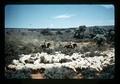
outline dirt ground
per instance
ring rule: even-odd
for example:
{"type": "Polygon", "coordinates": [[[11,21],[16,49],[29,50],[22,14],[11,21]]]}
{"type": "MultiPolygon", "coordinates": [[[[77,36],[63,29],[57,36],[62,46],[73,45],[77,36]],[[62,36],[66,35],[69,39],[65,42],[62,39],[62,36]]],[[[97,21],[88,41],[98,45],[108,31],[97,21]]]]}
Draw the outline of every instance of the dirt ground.
{"type": "Polygon", "coordinates": [[[46,79],[44,78],[42,73],[37,73],[35,74],[31,74],[32,79],[46,79]]]}

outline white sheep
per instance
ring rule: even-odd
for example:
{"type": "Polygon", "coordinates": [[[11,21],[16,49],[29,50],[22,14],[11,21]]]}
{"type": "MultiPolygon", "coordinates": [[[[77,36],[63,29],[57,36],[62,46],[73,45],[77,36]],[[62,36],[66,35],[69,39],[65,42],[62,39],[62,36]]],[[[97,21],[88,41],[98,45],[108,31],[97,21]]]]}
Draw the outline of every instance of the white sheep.
{"type": "Polygon", "coordinates": [[[11,62],[15,65],[17,65],[19,62],[19,60],[15,60],[15,59],[11,62]]]}
{"type": "Polygon", "coordinates": [[[24,64],[20,63],[16,66],[16,70],[21,70],[25,68],[24,64]]]}
{"type": "Polygon", "coordinates": [[[19,59],[20,62],[24,64],[25,64],[25,60],[26,60],[30,59],[31,55],[25,55],[19,59]]]}
{"type": "Polygon", "coordinates": [[[5,68],[8,70],[16,70],[16,65],[10,64],[5,68]]]}
{"type": "Polygon", "coordinates": [[[26,69],[27,68],[31,68],[30,69],[34,68],[35,65],[33,64],[25,64],[26,69]]]}
{"type": "Polygon", "coordinates": [[[38,59],[34,61],[34,63],[35,65],[40,64],[41,59],[38,59]]]}

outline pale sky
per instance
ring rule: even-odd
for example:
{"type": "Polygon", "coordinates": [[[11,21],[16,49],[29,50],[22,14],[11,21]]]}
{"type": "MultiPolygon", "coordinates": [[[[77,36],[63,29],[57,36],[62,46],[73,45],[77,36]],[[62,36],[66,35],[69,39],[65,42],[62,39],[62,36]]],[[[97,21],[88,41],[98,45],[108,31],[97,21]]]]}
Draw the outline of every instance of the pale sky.
{"type": "Polygon", "coordinates": [[[108,25],[114,25],[114,9],[114,5],[110,4],[111,5],[97,4],[92,5],[86,4],[88,5],[83,4],[85,5],[6,5],[5,8],[5,28],[62,28],[77,27],[81,25],[92,26],[99,25],[97,26],[108,25]]]}

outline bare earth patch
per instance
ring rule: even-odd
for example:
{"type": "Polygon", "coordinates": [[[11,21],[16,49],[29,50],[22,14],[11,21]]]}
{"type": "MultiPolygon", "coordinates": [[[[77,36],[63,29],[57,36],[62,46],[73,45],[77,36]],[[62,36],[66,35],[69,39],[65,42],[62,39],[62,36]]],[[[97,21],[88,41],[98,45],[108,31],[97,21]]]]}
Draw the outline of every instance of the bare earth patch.
{"type": "Polygon", "coordinates": [[[35,73],[37,74],[31,74],[31,78],[34,79],[46,79],[42,76],[44,75],[40,73],[35,73]]]}

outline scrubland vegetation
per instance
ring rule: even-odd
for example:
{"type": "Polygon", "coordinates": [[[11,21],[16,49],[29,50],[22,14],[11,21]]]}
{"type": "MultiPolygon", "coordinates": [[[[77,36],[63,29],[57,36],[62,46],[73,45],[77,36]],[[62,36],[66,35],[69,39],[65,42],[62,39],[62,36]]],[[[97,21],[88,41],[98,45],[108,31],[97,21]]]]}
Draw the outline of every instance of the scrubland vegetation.
{"type": "Polygon", "coordinates": [[[5,65],[5,74],[6,78],[10,79],[11,78],[30,78],[35,79],[33,78],[42,79],[110,79],[114,78],[115,59],[114,48],[114,40],[115,36],[114,26],[94,26],[90,27],[82,26],[77,27],[79,28],[75,28],[55,29],[23,29],[15,28],[17,29],[10,28],[6,28],[5,31],[5,65]]]}

